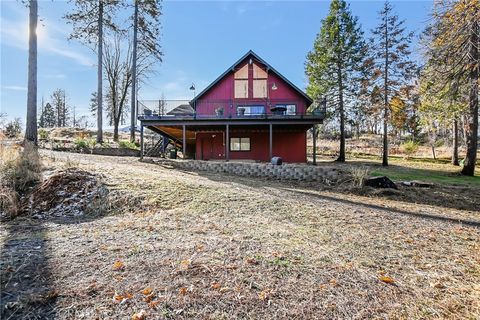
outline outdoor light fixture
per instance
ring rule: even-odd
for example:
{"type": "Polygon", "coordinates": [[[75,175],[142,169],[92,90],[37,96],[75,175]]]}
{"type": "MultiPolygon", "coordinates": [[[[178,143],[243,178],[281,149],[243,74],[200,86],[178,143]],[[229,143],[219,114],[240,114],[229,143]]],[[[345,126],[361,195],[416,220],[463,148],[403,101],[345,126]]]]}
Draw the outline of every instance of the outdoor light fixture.
{"type": "Polygon", "coordinates": [[[271,89],[273,90],[277,90],[278,88],[275,83],[273,83],[271,89]]]}
{"type": "Polygon", "coordinates": [[[195,90],[195,86],[193,82],[191,86],[189,89],[193,91],[195,90]]]}
{"type": "Polygon", "coordinates": [[[253,61],[252,60],[250,57],[249,62],[250,66],[251,65],[253,61]]]}

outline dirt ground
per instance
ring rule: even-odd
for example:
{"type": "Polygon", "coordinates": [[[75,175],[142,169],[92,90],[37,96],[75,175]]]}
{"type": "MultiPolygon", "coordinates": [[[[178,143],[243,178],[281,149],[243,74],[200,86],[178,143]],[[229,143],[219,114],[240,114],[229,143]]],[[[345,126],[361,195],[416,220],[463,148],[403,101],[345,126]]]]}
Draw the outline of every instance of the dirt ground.
{"type": "Polygon", "coordinates": [[[228,319],[235,318],[258,319],[331,319],[396,318],[401,319],[480,318],[480,213],[474,203],[465,207],[447,203],[413,202],[406,196],[369,193],[362,195],[316,184],[289,183],[175,170],[140,162],[136,159],[51,152],[43,152],[46,170],[75,166],[99,176],[110,192],[104,199],[109,213],[39,219],[24,217],[2,223],[0,228],[1,262],[1,319],[125,319],[137,315],[136,319],[228,319]]]}

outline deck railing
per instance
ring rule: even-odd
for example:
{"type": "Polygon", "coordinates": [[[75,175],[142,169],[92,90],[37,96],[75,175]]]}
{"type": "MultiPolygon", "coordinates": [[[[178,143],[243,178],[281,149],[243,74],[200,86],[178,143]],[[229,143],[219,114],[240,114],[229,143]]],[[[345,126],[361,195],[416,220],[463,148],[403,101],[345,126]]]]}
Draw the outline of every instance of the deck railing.
{"type": "Polygon", "coordinates": [[[303,101],[287,100],[250,100],[246,101],[232,100],[196,100],[192,106],[187,100],[139,100],[137,104],[137,115],[140,120],[179,120],[224,119],[324,119],[326,112],[326,107],[324,103],[320,104],[313,104],[305,112],[303,101]]]}

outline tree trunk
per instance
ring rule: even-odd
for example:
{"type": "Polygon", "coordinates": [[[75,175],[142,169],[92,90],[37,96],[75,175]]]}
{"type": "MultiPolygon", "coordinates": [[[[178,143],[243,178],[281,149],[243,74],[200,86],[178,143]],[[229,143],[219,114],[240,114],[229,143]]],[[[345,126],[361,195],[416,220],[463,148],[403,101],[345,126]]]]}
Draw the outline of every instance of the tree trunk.
{"type": "Polygon", "coordinates": [[[137,56],[137,43],[138,21],[138,1],[134,0],[135,3],[134,16],[133,44],[132,61],[132,78],[131,101],[131,118],[130,141],[135,143],[135,137],[136,115],[136,99],[137,101],[136,92],[136,88],[137,76],[136,72],[137,56]]]}
{"type": "Polygon", "coordinates": [[[119,118],[118,120],[114,120],[114,126],[113,137],[113,141],[118,142],[119,140],[119,118]]]}
{"type": "Polygon", "coordinates": [[[464,165],[462,170],[462,174],[470,176],[474,175],[476,160],[476,156],[478,144],[478,97],[479,75],[478,65],[479,57],[479,50],[478,46],[479,40],[479,36],[478,36],[480,29],[478,21],[474,21],[470,38],[470,50],[471,68],[469,76],[470,83],[469,104],[469,110],[467,114],[468,123],[466,135],[467,149],[464,165]]]}
{"type": "Polygon", "coordinates": [[[339,156],[336,161],[341,162],[345,162],[345,117],[344,110],[343,91],[343,87],[342,76],[341,67],[339,67],[337,73],[338,78],[339,100],[340,125],[340,145],[339,156]]]}
{"type": "Polygon", "coordinates": [[[431,144],[432,154],[434,160],[436,160],[435,145],[433,144],[435,143],[431,144]]]}
{"type": "Polygon", "coordinates": [[[383,149],[382,162],[382,166],[388,166],[388,113],[389,109],[388,102],[388,71],[389,59],[388,44],[389,46],[388,39],[388,23],[385,23],[385,57],[384,80],[384,104],[383,139],[383,149]]]}
{"type": "Polygon", "coordinates": [[[97,81],[98,85],[97,92],[97,143],[103,143],[103,122],[102,101],[103,91],[102,93],[103,85],[102,81],[103,79],[102,74],[102,70],[103,66],[102,63],[103,59],[102,54],[103,56],[103,0],[99,0],[98,30],[98,58],[97,81]]]}
{"type": "Polygon", "coordinates": [[[456,117],[453,122],[453,130],[452,134],[453,134],[452,153],[452,162],[451,160],[452,165],[458,166],[459,165],[458,154],[458,122],[456,117]]]}
{"type": "Polygon", "coordinates": [[[29,0],[29,43],[28,66],[28,82],[27,105],[26,130],[25,135],[25,139],[37,145],[37,72],[37,35],[36,33],[38,17],[38,5],[37,0],[29,0]]]}

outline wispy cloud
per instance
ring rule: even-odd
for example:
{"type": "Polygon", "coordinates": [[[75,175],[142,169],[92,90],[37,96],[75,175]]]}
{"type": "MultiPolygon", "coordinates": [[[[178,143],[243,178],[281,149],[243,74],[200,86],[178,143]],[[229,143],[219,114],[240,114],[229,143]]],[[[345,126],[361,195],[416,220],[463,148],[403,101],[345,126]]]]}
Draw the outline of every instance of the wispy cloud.
{"type": "MultiPolygon", "coordinates": [[[[70,48],[70,44],[66,41],[67,33],[62,28],[51,21],[45,20],[44,22],[39,24],[37,29],[38,45],[38,52],[40,53],[45,52],[50,54],[57,55],[70,59],[83,66],[91,66],[95,64],[92,58],[74,49],[70,48]]],[[[5,46],[9,46],[24,50],[28,50],[28,26],[27,21],[23,18],[15,21],[2,18],[0,18],[1,29],[0,32],[0,43],[5,46]]]]}
{"type": "Polygon", "coordinates": [[[19,91],[27,91],[27,88],[23,86],[8,85],[6,86],[2,86],[2,89],[6,90],[19,91]]]}

